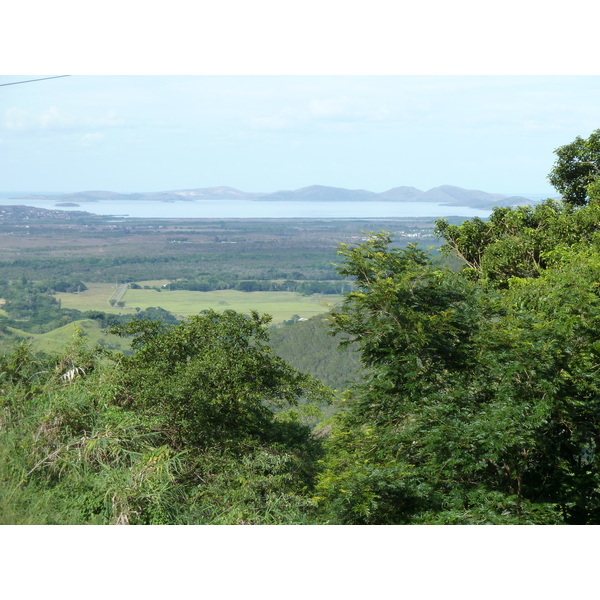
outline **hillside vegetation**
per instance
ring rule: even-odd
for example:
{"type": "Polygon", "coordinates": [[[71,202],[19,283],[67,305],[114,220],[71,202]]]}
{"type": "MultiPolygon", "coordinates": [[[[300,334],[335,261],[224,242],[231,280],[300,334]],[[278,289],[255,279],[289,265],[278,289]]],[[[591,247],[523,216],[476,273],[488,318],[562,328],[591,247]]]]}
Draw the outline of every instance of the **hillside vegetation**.
{"type": "Polygon", "coordinates": [[[361,380],[364,372],[357,348],[341,345],[342,340],[347,338],[338,334],[332,335],[328,314],[323,314],[306,320],[290,321],[278,327],[272,327],[270,331],[270,345],[275,353],[283,358],[301,372],[309,373],[327,385],[337,390],[345,390],[351,385],[361,380]]]}

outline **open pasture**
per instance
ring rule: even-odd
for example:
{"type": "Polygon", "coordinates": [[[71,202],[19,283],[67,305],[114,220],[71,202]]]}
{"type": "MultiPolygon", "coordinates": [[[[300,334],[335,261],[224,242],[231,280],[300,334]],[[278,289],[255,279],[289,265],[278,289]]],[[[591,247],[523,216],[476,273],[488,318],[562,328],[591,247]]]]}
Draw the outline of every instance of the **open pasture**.
{"type": "Polygon", "coordinates": [[[331,306],[341,301],[341,296],[320,294],[307,296],[291,292],[243,292],[235,290],[225,290],[202,292],[179,290],[171,291],[164,289],[160,292],[154,289],[128,289],[121,299],[125,306],[111,306],[109,301],[118,287],[113,284],[87,284],[89,289],[78,294],[60,293],[56,295],[64,308],[72,308],[84,311],[95,310],[119,314],[135,314],[137,309],[144,310],[150,307],[160,307],[172,313],[180,319],[207,309],[213,309],[219,311],[230,309],[245,313],[255,310],[261,313],[269,313],[273,318],[273,323],[278,323],[289,319],[295,315],[306,318],[327,312],[331,306]]]}
{"type": "Polygon", "coordinates": [[[125,308],[137,307],[143,310],[153,306],[159,306],[173,313],[178,317],[185,317],[199,312],[206,309],[213,309],[219,311],[230,309],[245,313],[255,310],[261,313],[267,313],[272,315],[274,324],[289,319],[295,314],[305,319],[328,311],[331,305],[342,299],[337,295],[317,295],[305,296],[291,292],[243,292],[235,290],[222,290],[206,292],[199,292],[179,290],[173,291],[163,291],[130,289],[124,294],[125,308]]]}
{"type": "Polygon", "coordinates": [[[135,309],[125,310],[110,304],[110,300],[118,289],[120,287],[113,283],[86,283],[88,290],[77,293],[57,293],[53,296],[60,301],[62,308],[75,309],[82,311],[100,311],[110,313],[121,314],[134,313],[135,309]]]}

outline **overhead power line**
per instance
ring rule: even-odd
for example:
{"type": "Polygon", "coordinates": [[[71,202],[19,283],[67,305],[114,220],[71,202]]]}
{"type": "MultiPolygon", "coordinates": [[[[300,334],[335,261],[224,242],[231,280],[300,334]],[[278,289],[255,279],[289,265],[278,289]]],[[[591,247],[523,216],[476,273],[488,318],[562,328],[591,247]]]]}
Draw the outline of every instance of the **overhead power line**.
{"type": "Polygon", "coordinates": [[[0,87],[5,86],[20,84],[32,82],[45,80],[57,78],[68,77],[71,75],[61,75],[59,76],[55,76],[47,77],[36,79],[20,81],[8,83],[0,84],[0,87]]]}

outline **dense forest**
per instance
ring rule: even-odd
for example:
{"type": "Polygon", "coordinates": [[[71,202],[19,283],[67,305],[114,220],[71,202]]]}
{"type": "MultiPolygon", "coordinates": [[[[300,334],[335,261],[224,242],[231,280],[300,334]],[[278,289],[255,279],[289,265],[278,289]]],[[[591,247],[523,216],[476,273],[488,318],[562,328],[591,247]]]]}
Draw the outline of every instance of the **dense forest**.
{"type": "MultiPolygon", "coordinates": [[[[339,245],[335,281],[351,282],[341,304],[322,317],[270,329],[267,314],[205,311],[182,321],[137,317],[105,323],[112,333],[131,340],[129,353],[89,346],[80,334],[61,355],[44,355],[22,342],[0,357],[0,523],[7,524],[596,524],[600,523],[600,132],[561,147],[549,178],[562,197],[532,206],[495,209],[488,220],[476,218],[459,223],[439,219],[435,229],[448,263],[415,244],[399,245],[389,232],[370,233],[365,239],[339,245]],[[323,352],[333,354],[339,344],[352,378],[322,367],[323,352]]],[[[44,311],[60,320],[59,306],[29,306],[18,294],[6,304],[23,318],[44,311]]],[[[58,277],[52,285],[81,287],[79,273],[58,277]]],[[[22,277],[19,289],[49,285],[22,277]]]]}

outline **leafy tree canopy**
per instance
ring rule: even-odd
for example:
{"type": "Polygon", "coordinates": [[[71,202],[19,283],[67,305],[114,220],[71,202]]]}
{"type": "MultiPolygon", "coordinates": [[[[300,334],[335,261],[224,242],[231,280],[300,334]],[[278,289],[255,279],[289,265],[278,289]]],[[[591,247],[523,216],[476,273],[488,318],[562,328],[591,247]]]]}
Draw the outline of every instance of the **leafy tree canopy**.
{"type": "Polygon", "coordinates": [[[296,371],[287,363],[273,354],[267,343],[269,316],[256,314],[246,315],[229,310],[222,313],[210,310],[196,315],[177,325],[145,320],[137,320],[111,328],[112,333],[135,335],[132,344],[134,356],[122,358],[120,403],[148,414],[173,444],[180,446],[192,445],[205,447],[214,444],[244,440],[265,434],[274,420],[275,412],[296,405],[299,398],[312,398],[317,401],[326,400],[330,393],[314,379],[296,371]]]}
{"type": "Polygon", "coordinates": [[[426,254],[414,248],[394,249],[387,234],[376,234],[360,246],[339,248],[345,262],[339,271],[356,278],[358,289],[347,295],[343,307],[333,315],[335,329],[349,333],[360,346],[364,363],[372,367],[363,383],[347,393],[332,426],[325,466],[316,492],[325,519],[335,523],[596,523],[600,521],[600,383],[597,377],[598,353],[600,250],[596,234],[600,217],[594,205],[575,210],[571,205],[548,202],[535,209],[497,209],[489,223],[477,220],[458,226],[438,225],[450,248],[456,248],[468,265],[459,273],[434,269],[426,254]]]}
{"type": "Polygon", "coordinates": [[[582,206],[594,199],[598,199],[598,180],[600,176],[600,129],[596,129],[586,140],[578,136],[574,141],[555,150],[557,159],[548,178],[557,191],[561,193],[565,202],[575,206],[582,206]]]}
{"type": "Polygon", "coordinates": [[[459,256],[464,262],[464,276],[483,281],[496,287],[507,287],[511,278],[538,277],[544,269],[557,263],[564,252],[571,248],[586,248],[597,242],[600,229],[600,206],[597,202],[576,210],[571,203],[547,200],[534,206],[510,208],[496,207],[487,221],[475,218],[458,225],[449,224],[445,219],[437,221],[436,233],[446,241],[441,250],[446,254],[459,256]]]}

